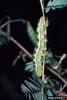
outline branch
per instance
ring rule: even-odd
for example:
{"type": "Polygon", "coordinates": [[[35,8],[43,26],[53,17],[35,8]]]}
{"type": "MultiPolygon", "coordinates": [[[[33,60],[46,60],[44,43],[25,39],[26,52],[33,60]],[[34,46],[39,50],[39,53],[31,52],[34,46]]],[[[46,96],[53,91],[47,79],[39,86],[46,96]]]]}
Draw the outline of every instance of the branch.
{"type": "Polygon", "coordinates": [[[27,54],[28,57],[29,55],[29,58],[33,60],[33,57],[23,46],[12,37],[9,37],[10,42],[11,41],[20,48],[23,52],[27,54]]]}
{"type": "MultiPolygon", "coordinates": [[[[33,58],[32,54],[31,54],[18,42],[12,37],[10,37],[9,40],[13,42],[15,44],[25,53],[26,53],[27,56],[32,60],[33,60],[33,58]]],[[[52,69],[47,66],[46,69],[53,74],[54,74],[54,76],[58,77],[63,83],[67,85],[67,82],[56,72],[52,69]]]]}
{"type": "Polygon", "coordinates": [[[67,82],[56,72],[52,69],[47,66],[46,68],[53,74],[60,79],[63,83],[67,85],[67,82]]]}

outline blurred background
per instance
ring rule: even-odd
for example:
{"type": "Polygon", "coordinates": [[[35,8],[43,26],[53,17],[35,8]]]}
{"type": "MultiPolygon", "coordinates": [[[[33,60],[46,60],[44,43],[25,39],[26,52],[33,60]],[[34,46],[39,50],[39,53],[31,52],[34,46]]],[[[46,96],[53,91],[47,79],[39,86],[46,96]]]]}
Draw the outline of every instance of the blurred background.
{"type": "MultiPolygon", "coordinates": [[[[0,100],[23,100],[21,99],[26,100],[25,96],[21,91],[21,84],[26,77],[28,77],[29,74],[24,72],[24,65],[25,63],[20,59],[14,67],[12,65],[13,61],[18,54],[18,53],[20,50],[16,45],[11,42],[8,42],[8,45],[6,45],[0,46],[0,100]]],[[[55,55],[62,55],[63,53],[67,53],[67,21],[67,7],[65,7],[61,9],[50,10],[47,14],[46,12],[46,16],[48,16],[49,21],[49,25],[47,31],[48,44],[48,48],[52,48],[51,49],[55,55]]],[[[0,24],[1,26],[4,22],[5,21],[1,22],[1,21],[5,16],[9,16],[12,19],[17,19],[22,18],[20,19],[25,19],[31,22],[31,23],[35,30],[36,29],[37,23],[42,14],[41,12],[40,5],[39,1],[37,0],[23,0],[22,2],[18,1],[8,2],[1,2],[0,5],[0,24]]],[[[12,28],[11,33],[12,31],[12,36],[21,44],[32,54],[33,54],[34,46],[30,40],[26,32],[26,29],[24,25],[22,24],[18,24],[18,23],[11,26],[12,28]]],[[[66,67],[66,64],[65,65],[66,67]]]]}

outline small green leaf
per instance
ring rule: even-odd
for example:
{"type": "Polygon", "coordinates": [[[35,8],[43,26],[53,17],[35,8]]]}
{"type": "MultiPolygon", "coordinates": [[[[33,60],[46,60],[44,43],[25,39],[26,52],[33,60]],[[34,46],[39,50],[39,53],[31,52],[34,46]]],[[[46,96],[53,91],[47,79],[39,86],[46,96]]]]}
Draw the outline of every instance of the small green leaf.
{"type": "Polygon", "coordinates": [[[53,96],[52,92],[49,90],[47,92],[48,97],[49,96],[53,96]]]}
{"type": "Polygon", "coordinates": [[[7,44],[7,40],[5,36],[1,35],[0,36],[0,43],[1,47],[3,44],[7,44]]]}
{"type": "Polygon", "coordinates": [[[27,32],[30,39],[35,46],[36,43],[36,33],[34,29],[30,23],[31,22],[27,22],[27,32]]]}

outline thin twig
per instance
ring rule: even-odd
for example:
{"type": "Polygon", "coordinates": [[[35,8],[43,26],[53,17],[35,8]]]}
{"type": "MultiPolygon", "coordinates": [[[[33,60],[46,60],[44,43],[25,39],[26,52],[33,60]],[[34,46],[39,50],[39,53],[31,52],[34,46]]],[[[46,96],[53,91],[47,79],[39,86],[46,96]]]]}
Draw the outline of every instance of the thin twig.
{"type": "MultiPolygon", "coordinates": [[[[33,58],[32,54],[31,54],[18,42],[12,37],[9,37],[10,42],[11,41],[20,48],[23,52],[27,54],[28,57],[32,60],[33,60],[33,58]]],[[[67,82],[56,72],[52,69],[47,66],[46,69],[57,77],[65,84],[67,85],[67,82]]],[[[6,32],[4,32],[1,30],[0,30],[2,34],[6,36],[6,37],[8,36],[4,33],[6,32]]]]}
{"type": "Polygon", "coordinates": [[[23,19],[16,19],[12,20],[8,20],[7,22],[0,26],[0,30],[1,29],[7,25],[15,22],[22,22],[24,24],[28,22],[29,21],[27,21],[23,19]]]}
{"type": "Polygon", "coordinates": [[[61,93],[66,86],[66,84],[64,84],[64,86],[60,88],[59,92],[57,93],[61,93]]]}
{"type": "Polygon", "coordinates": [[[15,66],[18,61],[21,57],[22,51],[20,51],[16,58],[13,60],[12,66],[15,66]]]}
{"type": "Polygon", "coordinates": [[[47,66],[46,69],[47,69],[54,75],[60,79],[63,83],[67,85],[67,82],[56,72],[52,69],[47,66]]]}
{"type": "MultiPolygon", "coordinates": [[[[25,53],[26,53],[27,56],[32,60],[33,60],[33,57],[23,46],[12,37],[10,37],[9,40],[11,41],[16,45],[25,53]]],[[[63,83],[67,84],[67,82],[56,72],[47,66],[46,68],[52,73],[60,79],[63,83]]],[[[1,31],[1,30],[0,29],[0,31],[1,31]]],[[[2,33],[3,33],[3,32],[2,31],[2,33]]],[[[6,34],[5,33],[5,35],[6,35],[6,34]]]]}
{"type": "MultiPolygon", "coordinates": [[[[26,53],[27,56],[32,60],[33,60],[33,58],[32,54],[31,54],[18,42],[12,37],[10,37],[9,40],[10,40],[15,44],[25,53],[26,53]]],[[[48,66],[45,68],[55,76],[59,78],[63,83],[67,85],[67,83],[59,74],[49,67],[48,66]]]]}
{"type": "Polygon", "coordinates": [[[26,61],[27,54],[21,51],[19,53],[13,61],[12,66],[15,66],[18,61],[18,60],[22,58],[22,59],[25,63],[26,61]]]}
{"type": "Polygon", "coordinates": [[[21,44],[12,37],[9,37],[10,42],[11,41],[20,48],[23,52],[27,54],[27,57],[28,55],[30,59],[33,59],[32,55],[24,48],[21,44]]]}

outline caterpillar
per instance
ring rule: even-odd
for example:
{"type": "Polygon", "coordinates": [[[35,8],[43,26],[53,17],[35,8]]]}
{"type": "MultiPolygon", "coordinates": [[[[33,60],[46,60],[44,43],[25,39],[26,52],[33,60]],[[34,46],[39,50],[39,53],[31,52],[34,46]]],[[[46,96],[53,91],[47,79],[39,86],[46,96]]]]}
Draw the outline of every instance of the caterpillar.
{"type": "Polygon", "coordinates": [[[34,67],[35,65],[34,69],[37,76],[40,77],[42,76],[43,69],[42,65],[43,67],[43,63],[45,60],[46,51],[47,47],[46,49],[47,39],[46,28],[48,25],[46,19],[45,21],[45,17],[42,16],[39,20],[37,27],[37,31],[36,29],[37,33],[37,45],[34,50],[33,57],[34,67]]]}

